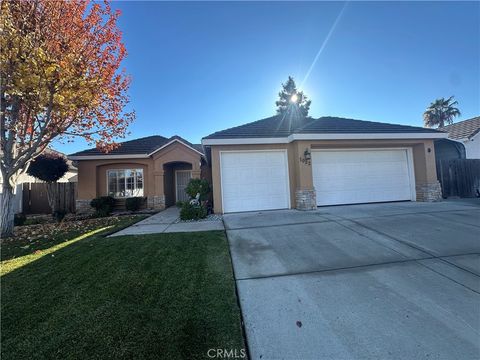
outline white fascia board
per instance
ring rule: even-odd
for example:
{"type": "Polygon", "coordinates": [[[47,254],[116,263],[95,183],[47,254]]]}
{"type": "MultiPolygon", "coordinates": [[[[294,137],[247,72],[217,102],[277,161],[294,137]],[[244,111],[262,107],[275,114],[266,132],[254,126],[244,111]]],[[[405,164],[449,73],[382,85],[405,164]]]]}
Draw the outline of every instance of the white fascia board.
{"type": "Polygon", "coordinates": [[[123,159],[133,159],[148,158],[149,156],[148,154],[130,155],[126,154],[124,155],[91,155],[67,156],[68,159],[73,160],[104,160],[123,159]]]}
{"type": "Polygon", "coordinates": [[[329,134],[293,134],[289,136],[289,141],[300,140],[342,140],[346,139],[350,140],[361,139],[370,140],[393,139],[434,139],[447,138],[449,134],[445,133],[352,133],[333,133],[329,134]]]}
{"type": "Polygon", "coordinates": [[[206,146],[213,145],[231,145],[254,144],[269,144],[288,143],[291,141],[286,137],[281,138],[247,138],[225,139],[202,139],[202,145],[206,146]]]}
{"type": "Polygon", "coordinates": [[[197,150],[185,143],[178,139],[173,139],[173,140],[167,143],[159,148],[147,155],[150,156],[159,151],[170,145],[175,142],[177,142],[181,144],[194,151],[202,156],[204,156],[204,154],[197,150]]]}
{"type": "Polygon", "coordinates": [[[462,145],[469,141],[469,139],[467,138],[458,139],[448,138],[448,140],[459,143],[463,144],[462,145]]]}
{"type": "Polygon", "coordinates": [[[289,143],[296,140],[350,140],[361,139],[370,140],[393,139],[439,139],[448,137],[448,133],[355,133],[351,134],[345,133],[332,133],[328,134],[293,134],[285,138],[247,138],[225,139],[203,139],[201,143],[205,146],[216,145],[232,145],[255,144],[268,144],[289,143]]]}

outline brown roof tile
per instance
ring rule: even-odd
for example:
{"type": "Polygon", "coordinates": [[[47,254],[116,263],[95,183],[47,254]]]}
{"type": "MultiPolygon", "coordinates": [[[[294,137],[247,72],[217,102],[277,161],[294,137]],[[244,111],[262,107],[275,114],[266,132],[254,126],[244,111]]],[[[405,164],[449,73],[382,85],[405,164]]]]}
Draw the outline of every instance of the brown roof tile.
{"type": "Polygon", "coordinates": [[[173,140],[179,140],[190,146],[203,154],[203,148],[201,144],[192,144],[179,136],[176,135],[169,138],[157,135],[150,136],[119,143],[119,147],[107,153],[105,153],[95,148],[85,150],[68,155],[71,156],[90,156],[113,155],[145,155],[153,152],[173,140]]]}
{"type": "Polygon", "coordinates": [[[278,115],[210,134],[205,139],[249,138],[278,137],[286,137],[292,134],[334,133],[434,133],[438,130],[410,126],[359,120],[336,117],[321,117],[317,119],[309,118],[285,118],[278,115]]]}
{"type": "Polygon", "coordinates": [[[449,138],[454,139],[469,139],[475,135],[480,131],[480,115],[479,117],[475,117],[471,119],[464,120],[438,129],[449,133],[449,138]]]}

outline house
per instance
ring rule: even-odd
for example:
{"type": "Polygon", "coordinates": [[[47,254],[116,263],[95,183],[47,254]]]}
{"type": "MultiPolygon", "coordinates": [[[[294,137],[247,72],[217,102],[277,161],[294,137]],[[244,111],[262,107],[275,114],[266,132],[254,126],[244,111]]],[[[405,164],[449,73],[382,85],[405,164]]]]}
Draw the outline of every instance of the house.
{"type": "Polygon", "coordinates": [[[452,140],[460,142],[464,145],[467,159],[480,159],[480,116],[469,119],[452,124],[438,129],[448,133],[448,138],[452,140]]]}
{"type": "Polygon", "coordinates": [[[94,148],[69,155],[79,168],[77,211],[88,210],[91,199],[100,196],[110,195],[118,199],[134,196],[145,196],[148,208],[163,209],[187,198],[184,189],[190,178],[205,178],[212,184],[214,211],[219,213],[290,208],[305,210],[327,205],[393,201],[434,201],[442,198],[436,172],[434,140],[445,138],[448,134],[432,129],[331,117],[311,118],[282,117],[278,115],[208,135],[202,139],[202,144],[192,144],[178,136],[171,137],[151,136],[121,143],[119,147],[106,154],[94,148]]]}
{"type": "Polygon", "coordinates": [[[447,134],[431,129],[333,117],[307,118],[283,117],[279,115],[214,133],[203,138],[202,142],[211,168],[212,176],[214,211],[218,213],[289,208],[305,210],[328,205],[410,200],[415,201],[435,201],[441,199],[441,191],[436,172],[434,139],[446,138],[447,134]]]}
{"type": "Polygon", "coordinates": [[[121,200],[135,196],[146,197],[147,208],[160,209],[173,205],[178,201],[184,201],[188,199],[184,189],[191,178],[207,178],[211,183],[210,172],[201,144],[192,144],[177,135],[169,138],[155,135],[120,143],[118,147],[107,154],[97,149],[89,149],[69,155],[69,159],[75,161],[79,170],[76,206],[78,212],[90,211],[90,202],[92,198],[109,195],[121,200]]]}

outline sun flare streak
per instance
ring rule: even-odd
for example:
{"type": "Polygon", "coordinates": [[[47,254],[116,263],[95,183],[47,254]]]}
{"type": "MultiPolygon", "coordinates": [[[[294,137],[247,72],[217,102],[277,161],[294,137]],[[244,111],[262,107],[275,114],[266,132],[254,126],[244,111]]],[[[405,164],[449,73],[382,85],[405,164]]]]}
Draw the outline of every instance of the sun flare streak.
{"type": "Polygon", "coordinates": [[[303,89],[305,83],[309,77],[315,65],[327,44],[344,12],[348,3],[348,1],[346,1],[343,6],[336,18],[330,29],[321,46],[315,57],[306,74],[300,86],[300,89],[303,89]]]}

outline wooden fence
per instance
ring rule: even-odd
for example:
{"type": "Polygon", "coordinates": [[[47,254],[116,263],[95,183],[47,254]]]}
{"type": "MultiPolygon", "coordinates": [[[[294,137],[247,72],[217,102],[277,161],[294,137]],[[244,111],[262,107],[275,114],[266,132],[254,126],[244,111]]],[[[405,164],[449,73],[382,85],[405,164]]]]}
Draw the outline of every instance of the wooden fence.
{"type": "MultiPolygon", "coordinates": [[[[22,196],[23,200],[22,205],[23,213],[28,214],[50,214],[52,211],[49,205],[47,195],[46,183],[23,183],[22,196]]],[[[58,210],[70,213],[75,212],[75,204],[77,189],[77,183],[72,183],[69,182],[65,183],[57,183],[58,189],[58,210]]]]}
{"type": "Polygon", "coordinates": [[[442,187],[443,198],[455,196],[456,197],[463,197],[467,198],[472,197],[477,197],[480,190],[480,159],[457,159],[453,160],[445,160],[437,162],[437,175],[442,187]]]}

